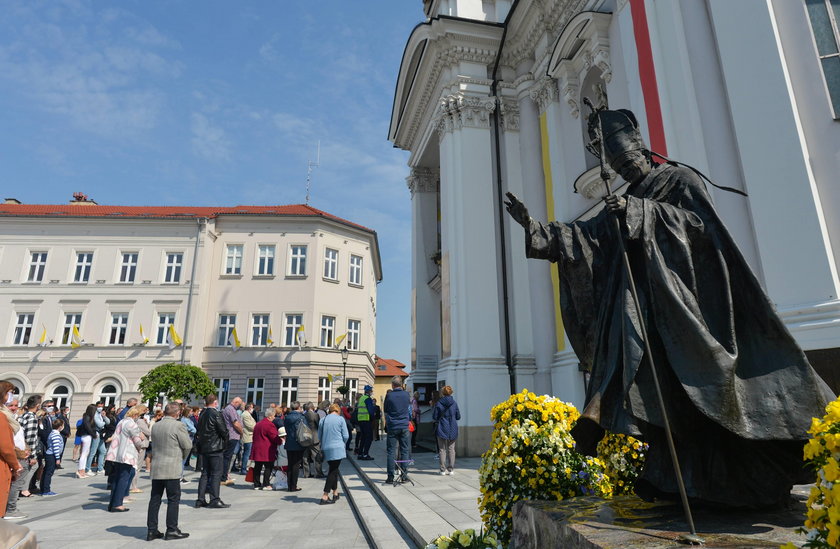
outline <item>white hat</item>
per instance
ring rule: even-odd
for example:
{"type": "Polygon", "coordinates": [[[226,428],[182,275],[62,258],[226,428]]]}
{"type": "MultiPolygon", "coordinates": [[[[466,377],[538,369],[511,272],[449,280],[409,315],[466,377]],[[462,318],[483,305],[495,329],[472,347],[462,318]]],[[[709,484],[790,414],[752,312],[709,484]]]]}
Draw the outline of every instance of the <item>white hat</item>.
{"type": "Polygon", "coordinates": [[[278,436],[282,437],[286,437],[287,436],[285,427],[281,426],[278,430],[278,436]]]}

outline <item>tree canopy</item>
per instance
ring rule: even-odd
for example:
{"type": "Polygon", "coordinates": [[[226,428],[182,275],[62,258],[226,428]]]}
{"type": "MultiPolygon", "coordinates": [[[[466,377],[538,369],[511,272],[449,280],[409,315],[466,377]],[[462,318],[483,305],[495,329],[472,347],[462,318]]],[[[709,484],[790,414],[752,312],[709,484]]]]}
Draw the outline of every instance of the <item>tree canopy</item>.
{"type": "Polygon", "coordinates": [[[154,368],[141,378],[139,389],[145,401],[155,400],[161,393],[165,394],[168,400],[181,399],[190,400],[194,397],[202,397],[217,392],[216,388],[212,381],[202,369],[193,365],[174,363],[167,363],[154,368]]]}

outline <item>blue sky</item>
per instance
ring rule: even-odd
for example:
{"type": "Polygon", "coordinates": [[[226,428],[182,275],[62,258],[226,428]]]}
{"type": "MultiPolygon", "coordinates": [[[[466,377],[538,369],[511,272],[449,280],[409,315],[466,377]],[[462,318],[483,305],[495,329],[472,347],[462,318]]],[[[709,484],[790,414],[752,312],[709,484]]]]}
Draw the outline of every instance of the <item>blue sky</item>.
{"type": "Polygon", "coordinates": [[[0,1],[0,183],[5,194],[27,203],[64,203],[78,190],[102,204],[139,205],[184,205],[291,204],[304,202],[307,161],[314,160],[317,141],[321,143],[320,165],[312,174],[311,205],[377,230],[385,275],[379,287],[377,352],[408,364],[410,351],[410,197],[405,185],[407,153],[394,149],[386,139],[394,89],[403,49],[412,28],[423,19],[421,0],[333,0],[234,2],[210,1],[0,1]]]}

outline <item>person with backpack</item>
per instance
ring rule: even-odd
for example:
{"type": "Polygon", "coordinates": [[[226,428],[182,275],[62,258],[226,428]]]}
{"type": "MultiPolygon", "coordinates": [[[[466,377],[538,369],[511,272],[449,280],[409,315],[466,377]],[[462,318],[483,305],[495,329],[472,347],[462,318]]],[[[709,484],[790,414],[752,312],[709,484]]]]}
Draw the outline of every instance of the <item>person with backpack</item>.
{"type": "Polygon", "coordinates": [[[291,411],[285,416],[284,425],[287,435],[285,446],[288,457],[288,492],[294,492],[302,490],[297,485],[299,470],[305,447],[299,441],[300,436],[310,430],[300,411],[300,402],[294,401],[290,405],[291,411]],[[298,432],[302,425],[303,432],[298,432]]]}
{"type": "Polygon", "coordinates": [[[47,400],[42,402],[41,409],[38,413],[38,473],[30,479],[29,491],[32,493],[44,493],[43,480],[43,475],[45,471],[45,453],[49,443],[49,438],[52,431],[52,423],[56,417],[56,412],[52,400],[47,400]],[[40,483],[40,489],[37,487],[40,483]]]}
{"type": "Polygon", "coordinates": [[[455,453],[455,443],[458,437],[458,428],[457,421],[461,419],[460,412],[457,404],[452,396],[454,390],[448,385],[441,389],[442,398],[434,405],[433,418],[437,423],[436,434],[439,451],[440,475],[454,475],[455,453]]]}

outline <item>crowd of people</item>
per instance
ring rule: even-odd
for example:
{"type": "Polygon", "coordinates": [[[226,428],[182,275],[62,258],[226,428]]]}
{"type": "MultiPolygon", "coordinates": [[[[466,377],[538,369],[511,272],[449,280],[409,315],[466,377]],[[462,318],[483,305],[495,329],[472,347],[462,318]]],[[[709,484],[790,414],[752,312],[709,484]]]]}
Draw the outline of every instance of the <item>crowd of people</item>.
{"type": "MultiPolygon", "coordinates": [[[[299,491],[298,481],[301,476],[325,479],[320,505],[334,504],[339,500],[338,479],[340,462],[352,452],[359,461],[373,459],[369,453],[373,439],[379,439],[382,418],[387,439],[387,484],[395,481],[395,467],[400,469],[398,481],[407,482],[411,455],[420,418],[417,396],[405,391],[402,378],[396,376],[381,408],[372,397],[373,388],[368,384],[354,404],[341,399],[316,403],[295,401],[284,407],[272,403],[264,410],[238,396],[221,408],[216,394],[205,396],[202,408],[177,400],[150,408],[131,397],[123,407],[98,403],[90,404],[75,424],[72,456],[77,479],[105,474],[109,493],[107,512],[120,513],[128,511],[134,493],[142,492],[136,481],[143,468],[152,480],[147,515],[147,539],[183,539],[190,535],[179,528],[178,513],[185,470],[192,469],[200,473],[195,507],[215,509],[231,507],[221,499],[220,487],[234,484],[237,474],[253,484],[253,489],[299,491]],[[158,516],[164,493],[167,498],[165,533],[158,528],[158,516]]],[[[64,468],[62,462],[72,430],[68,408],[57,409],[53,401],[33,394],[22,405],[12,383],[0,380],[0,470],[0,510],[7,521],[27,517],[18,508],[19,498],[56,496],[51,482],[56,470],[64,468]]],[[[434,427],[440,454],[441,474],[454,474],[454,446],[460,414],[447,385],[433,408],[434,427]]]]}

